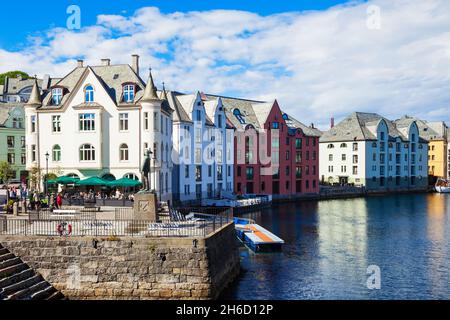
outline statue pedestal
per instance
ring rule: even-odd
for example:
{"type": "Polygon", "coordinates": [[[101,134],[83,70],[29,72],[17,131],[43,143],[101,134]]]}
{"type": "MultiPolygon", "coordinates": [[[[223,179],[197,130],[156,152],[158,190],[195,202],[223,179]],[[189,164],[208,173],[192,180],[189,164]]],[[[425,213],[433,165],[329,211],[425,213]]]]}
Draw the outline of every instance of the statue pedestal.
{"type": "Polygon", "coordinates": [[[154,222],[158,221],[157,200],[157,196],[155,193],[147,192],[140,192],[134,195],[134,220],[144,220],[154,222]]]}

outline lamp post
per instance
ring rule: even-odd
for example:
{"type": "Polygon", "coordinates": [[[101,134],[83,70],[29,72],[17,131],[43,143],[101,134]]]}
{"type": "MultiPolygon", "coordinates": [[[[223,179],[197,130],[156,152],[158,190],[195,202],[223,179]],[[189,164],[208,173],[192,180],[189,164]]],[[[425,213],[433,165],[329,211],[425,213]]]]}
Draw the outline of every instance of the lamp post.
{"type": "Polygon", "coordinates": [[[49,205],[48,188],[48,166],[49,154],[47,151],[45,155],[46,159],[46,168],[45,185],[45,192],[48,202],[49,205]]]}

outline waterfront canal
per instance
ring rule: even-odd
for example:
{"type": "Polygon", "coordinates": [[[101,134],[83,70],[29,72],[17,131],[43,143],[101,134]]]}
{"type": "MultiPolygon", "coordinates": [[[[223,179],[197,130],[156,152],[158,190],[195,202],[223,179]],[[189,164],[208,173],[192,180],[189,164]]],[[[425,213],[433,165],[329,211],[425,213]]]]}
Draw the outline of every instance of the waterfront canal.
{"type": "Polygon", "coordinates": [[[252,255],[244,246],[240,249],[242,273],[238,280],[222,296],[226,299],[450,299],[450,195],[434,194],[408,194],[403,195],[377,196],[344,200],[308,201],[291,204],[282,204],[261,212],[243,215],[254,219],[260,224],[285,240],[286,244],[281,253],[252,255]],[[371,290],[367,289],[367,268],[371,265],[378,265],[381,271],[381,290],[371,290]]]}

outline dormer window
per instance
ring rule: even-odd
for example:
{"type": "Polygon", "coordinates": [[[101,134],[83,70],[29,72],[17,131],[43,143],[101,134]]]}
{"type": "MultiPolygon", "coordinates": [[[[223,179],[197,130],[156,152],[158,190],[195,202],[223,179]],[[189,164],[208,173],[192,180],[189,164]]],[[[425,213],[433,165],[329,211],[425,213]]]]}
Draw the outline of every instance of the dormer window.
{"type": "Polygon", "coordinates": [[[123,86],[123,98],[124,102],[128,103],[132,103],[134,101],[135,93],[135,85],[131,84],[128,84],[123,86]]]}
{"type": "Polygon", "coordinates": [[[56,106],[60,105],[62,100],[63,93],[63,89],[61,88],[55,88],[53,89],[52,90],[52,104],[56,106]]]}
{"type": "Polygon", "coordinates": [[[85,101],[86,103],[90,103],[94,102],[94,90],[93,86],[89,85],[85,87],[85,101]]]}
{"type": "Polygon", "coordinates": [[[239,109],[234,109],[233,113],[234,115],[238,120],[241,124],[245,124],[246,123],[239,109]]]}

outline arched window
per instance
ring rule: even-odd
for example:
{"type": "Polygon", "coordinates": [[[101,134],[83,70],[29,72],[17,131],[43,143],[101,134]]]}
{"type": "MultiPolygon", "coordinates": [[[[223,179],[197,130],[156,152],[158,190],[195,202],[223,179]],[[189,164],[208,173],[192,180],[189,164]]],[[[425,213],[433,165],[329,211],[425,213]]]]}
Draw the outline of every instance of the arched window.
{"type": "Polygon", "coordinates": [[[90,144],[85,144],[81,146],[79,150],[79,155],[80,161],[95,161],[95,148],[90,144]]]}
{"type": "Polygon", "coordinates": [[[93,86],[89,85],[85,87],[85,101],[86,103],[90,103],[94,102],[94,90],[93,86]]]}
{"type": "Polygon", "coordinates": [[[347,144],[346,143],[342,143],[340,146],[340,148],[346,148],[347,146],[347,144]]]}
{"type": "Polygon", "coordinates": [[[63,92],[62,88],[55,88],[53,89],[52,90],[52,104],[56,106],[60,105],[62,99],[63,93],[63,92]]]}
{"type": "Polygon", "coordinates": [[[130,103],[134,101],[135,91],[135,85],[132,84],[128,84],[123,86],[123,98],[124,102],[130,103]]]}
{"type": "Polygon", "coordinates": [[[129,152],[128,145],[126,144],[121,144],[120,147],[119,151],[120,155],[120,161],[128,161],[129,159],[129,152]]]}
{"type": "Polygon", "coordinates": [[[289,117],[286,113],[282,115],[283,119],[285,120],[289,120],[289,117]]]}
{"type": "Polygon", "coordinates": [[[58,145],[54,145],[52,149],[52,158],[54,162],[60,162],[61,160],[61,147],[58,145]]]}
{"type": "Polygon", "coordinates": [[[116,178],[113,174],[109,173],[107,173],[103,175],[100,177],[104,180],[109,181],[115,181],[116,179],[116,178]]]}
{"type": "Polygon", "coordinates": [[[245,124],[246,123],[239,109],[234,109],[233,113],[238,120],[241,124],[245,124]]]}
{"type": "Polygon", "coordinates": [[[334,145],[332,144],[330,144],[326,147],[329,149],[333,149],[334,147],[334,145]]]}

